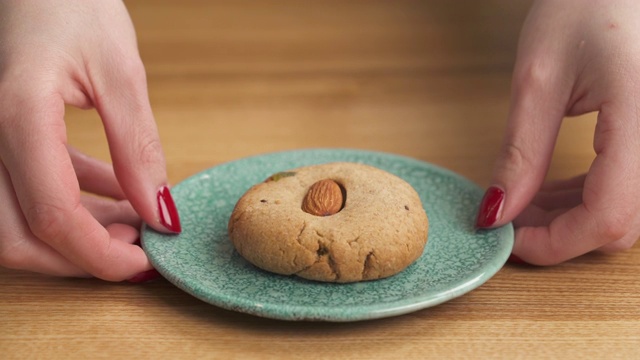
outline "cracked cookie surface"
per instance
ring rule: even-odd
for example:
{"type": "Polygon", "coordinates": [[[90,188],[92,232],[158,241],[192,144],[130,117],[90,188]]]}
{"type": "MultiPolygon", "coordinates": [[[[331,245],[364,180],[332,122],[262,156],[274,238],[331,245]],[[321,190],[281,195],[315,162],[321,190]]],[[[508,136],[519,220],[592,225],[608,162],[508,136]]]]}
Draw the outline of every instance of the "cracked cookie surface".
{"type": "Polygon", "coordinates": [[[352,282],[389,277],[403,270],[421,256],[427,241],[428,219],[418,195],[411,185],[397,176],[371,166],[357,163],[339,162],[298,168],[275,174],[264,182],[253,186],[238,201],[229,220],[228,229],[230,238],[238,253],[254,265],[265,270],[284,275],[296,275],[307,279],[328,282],[352,282]],[[322,179],[333,179],[345,189],[344,207],[337,213],[329,216],[317,216],[304,212],[301,208],[302,201],[311,185],[322,179]]]}

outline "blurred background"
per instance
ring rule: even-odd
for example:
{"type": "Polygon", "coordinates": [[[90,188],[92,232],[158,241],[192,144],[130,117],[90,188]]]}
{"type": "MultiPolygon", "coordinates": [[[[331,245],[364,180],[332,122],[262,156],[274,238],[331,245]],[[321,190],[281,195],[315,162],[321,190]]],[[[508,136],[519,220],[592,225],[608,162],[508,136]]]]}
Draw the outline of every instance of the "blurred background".
{"type": "MultiPolygon", "coordinates": [[[[136,0],[125,1],[137,31],[141,56],[146,66],[151,103],[157,120],[167,161],[170,180],[175,183],[197,172],[220,163],[262,153],[312,147],[358,148],[407,155],[448,168],[486,187],[500,145],[508,111],[511,73],[515,57],[519,31],[531,1],[494,0],[471,2],[454,2],[443,0],[415,1],[293,1],[164,1],[136,0]]],[[[586,171],[593,157],[591,144],[595,116],[589,115],[565,121],[549,177],[574,176],[586,171]]],[[[69,143],[83,150],[103,142],[102,151],[87,150],[91,155],[108,160],[108,150],[99,118],[95,112],[68,108],[66,118],[70,133],[69,143]]]]}

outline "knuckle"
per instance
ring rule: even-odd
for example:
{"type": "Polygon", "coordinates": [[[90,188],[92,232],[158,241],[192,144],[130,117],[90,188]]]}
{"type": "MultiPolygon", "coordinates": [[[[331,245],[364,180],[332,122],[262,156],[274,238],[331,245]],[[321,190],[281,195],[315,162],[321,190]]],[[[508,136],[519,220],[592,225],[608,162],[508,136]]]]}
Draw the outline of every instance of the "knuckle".
{"type": "Polygon", "coordinates": [[[567,260],[566,256],[562,250],[564,250],[557,246],[553,243],[551,243],[546,254],[546,257],[542,259],[537,265],[544,266],[552,266],[557,265],[567,260]]]}
{"type": "Polygon", "coordinates": [[[499,163],[499,171],[507,176],[511,176],[519,174],[526,169],[533,169],[535,166],[534,162],[520,144],[521,142],[512,139],[505,144],[500,155],[501,157],[499,163]]]}
{"type": "MultiPolygon", "coordinates": [[[[550,227],[544,230],[531,230],[535,232],[530,238],[535,242],[536,252],[536,258],[534,264],[541,266],[555,266],[571,259],[577,255],[573,252],[573,248],[564,241],[558,241],[562,238],[560,234],[566,234],[571,232],[569,228],[562,229],[550,227]]],[[[565,225],[557,225],[560,226],[567,226],[565,225]]]]}
{"type": "Polygon", "coordinates": [[[146,73],[144,65],[142,61],[139,57],[125,56],[120,59],[118,68],[120,79],[125,85],[129,85],[136,88],[142,86],[146,86],[146,73]]]}
{"type": "Polygon", "coordinates": [[[32,233],[40,239],[46,242],[58,242],[64,236],[68,215],[68,211],[56,205],[41,202],[35,204],[25,212],[25,217],[32,233]]]}
{"type": "Polygon", "coordinates": [[[86,266],[85,270],[95,277],[108,281],[121,281],[127,279],[127,271],[123,268],[121,255],[114,245],[114,241],[118,241],[110,237],[107,230],[103,227],[99,227],[83,236],[94,240],[96,245],[92,250],[91,261],[86,266]]]}
{"type": "Polygon", "coordinates": [[[625,212],[607,211],[600,215],[600,221],[597,227],[600,238],[607,242],[613,242],[624,238],[631,230],[631,215],[625,212]]]}
{"type": "Polygon", "coordinates": [[[516,92],[521,94],[527,92],[542,92],[555,80],[554,68],[550,62],[538,59],[538,60],[531,61],[517,68],[514,72],[514,89],[516,92]]]}
{"type": "Polygon", "coordinates": [[[565,260],[562,250],[555,241],[550,241],[551,237],[549,233],[544,229],[540,228],[526,227],[521,227],[516,229],[516,245],[519,244],[518,248],[513,248],[517,255],[522,257],[527,263],[540,266],[550,266],[558,264],[565,260]]]}
{"type": "Polygon", "coordinates": [[[140,58],[135,56],[126,55],[113,55],[112,65],[110,65],[110,70],[105,70],[108,74],[107,80],[99,86],[96,96],[103,99],[124,102],[131,111],[142,111],[146,106],[145,101],[147,97],[147,78],[145,68],[140,58]],[[114,92],[116,88],[122,89],[122,91],[114,92]]]}
{"type": "Polygon", "coordinates": [[[539,266],[552,266],[557,265],[567,260],[563,250],[560,245],[556,242],[552,241],[547,241],[543,247],[541,253],[541,255],[537,257],[533,263],[539,266]]]}
{"type": "Polygon", "coordinates": [[[89,272],[94,276],[100,279],[107,281],[111,281],[113,282],[125,280],[121,275],[110,266],[106,266],[106,261],[105,263],[97,264],[92,267],[89,272]]]}
{"type": "Polygon", "coordinates": [[[26,265],[26,261],[22,253],[15,251],[4,251],[7,249],[0,249],[0,266],[11,269],[19,270],[24,269],[26,265]]]}
{"type": "Polygon", "coordinates": [[[637,238],[632,238],[628,237],[617,241],[615,241],[606,245],[605,251],[608,252],[617,252],[626,251],[632,249],[635,244],[637,240],[637,238]]]}
{"type": "Polygon", "coordinates": [[[505,146],[503,153],[503,159],[504,163],[509,164],[513,167],[518,168],[522,167],[526,160],[525,155],[521,147],[512,141],[509,141],[505,146]]]}
{"type": "Polygon", "coordinates": [[[142,144],[139,151],[139,159],[142,165],[155,165],[164,161],[164,157],[162,147],[160,141],[157,137],[148,137],[145,139],[143,139],[142,144]]]}
{"type": "Polygon", "coordinates": [[[94,261],[88,265],[87,271],[96,277],[108,281],[118,281],[123,280],[120,274],[118,267],[113,265],[117,263],[113,257],[113,253],[111,247],[111,240],[109,240],[105,246],[99,246],[95,248],[92,257],[94,261]]]}
{"type": "Polygon", "coordinates": [[[8,243],[5,241],[11,238],[2,233],[2,241],[0,241],[0,266],[7,268],[19,270],[27,270],[30,262],[27,256],[27,252],[23,251],[23,239],[14,238],[16,240],[8,243]]]}

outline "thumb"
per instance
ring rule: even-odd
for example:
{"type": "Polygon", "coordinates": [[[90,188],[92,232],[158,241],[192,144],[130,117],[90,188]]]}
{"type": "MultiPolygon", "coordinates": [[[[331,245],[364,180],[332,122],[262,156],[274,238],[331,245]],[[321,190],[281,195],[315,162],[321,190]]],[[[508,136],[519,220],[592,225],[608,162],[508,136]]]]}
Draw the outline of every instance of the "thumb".
{"type": "Polygon", "coordinates": [[[540,187],[546,175],[564,113],[565,105],[564,96],[557,96],[557,90],[562,88],[552,82],[544,80],[554,77],[540,75],[539,71],[529,69],[522,75],[516,72],[511,97],[511,104],[506,131],[501,149],[495,165],[492,181],[481,202],[476,221],[476,228],[487,228],[500,226],[511,222],[530,202],[540,187]]]}
{"type": "Polygon", "coordinates": [[[116,6],[105,9],[104,17],[109,19],[109,24],[114,31],[95,35],[96,46],[91,45],[86,47],[94,50],[86,55],[87,69],[93,96],[93,102],[102,119],[110,150],[115,175],[125,195],[135,210],[146,223],[158,231],[176,233],[182,231],[177,209],[169,190],[164,155],[149,99],[145,69],[137,48],[135,30],[124,5],[119,1],[116,6]]]}
{"type": "Polygon", "coordinates": [[[147,224],[159,231],[177,233],[182,232],[178,212],[168,187],[165,161],[160,139],[148,98],[143,66],[140,61],[137,67],[130,69],[124,68],[124,72],[110,77],[110,82],[96,105],[104,123],[116,177],[132,206],[147,224]]]}

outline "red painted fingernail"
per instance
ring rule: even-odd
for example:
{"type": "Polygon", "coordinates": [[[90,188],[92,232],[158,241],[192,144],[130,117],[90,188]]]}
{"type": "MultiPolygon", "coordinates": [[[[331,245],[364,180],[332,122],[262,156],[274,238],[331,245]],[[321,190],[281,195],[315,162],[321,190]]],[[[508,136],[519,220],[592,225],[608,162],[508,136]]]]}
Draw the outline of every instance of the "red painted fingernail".
{"type": "Polygon", "coordinates": [[[507,260],[507,262],[515,264],[528,264],[520,258],[515,255],[511,254],[507,260]]]}
{"type": "Polygon", "coordinates": [[[479,211],[476,222],[476,228],[484,228],[492,226],[498,219],[505,199],[505,192],[497,187],[493,186],[488,188],[481,202],[479,211]]]}
{"type": "Polygon", "coordinates": [[[154,269],[153,269],[138,274],[128,280],[128,282],[133,283],[141,283],[151,281],[159,278],[162,276],[154,269]]]}
{"type": "Polygon", "coordinates": [[[160,188],[157,194],[157,199],[160,217],[160,223],[171,232],[177,233],[181,233],[181,226],[177,208],[172,197],[169,189],[166,185],[160,188]]]}

